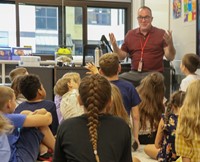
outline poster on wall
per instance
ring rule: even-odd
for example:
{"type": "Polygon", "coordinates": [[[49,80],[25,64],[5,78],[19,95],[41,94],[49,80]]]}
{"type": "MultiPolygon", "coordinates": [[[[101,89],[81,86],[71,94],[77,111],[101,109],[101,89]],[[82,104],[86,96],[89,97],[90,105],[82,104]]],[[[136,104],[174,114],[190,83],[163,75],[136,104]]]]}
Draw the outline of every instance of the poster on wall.
{"type": "Polygon", "coordinates": [[[195,20],[196,20],[196,0],[184,0],[184,22],[189,22],[195,20]]]}
{"type": "Polygon", "coordinates": [[[180,18],[181,17],[181,13],[182,9],[181,11],[182,1],[180,0],[173,0],[173,18],[176,19],[180,18]]]}

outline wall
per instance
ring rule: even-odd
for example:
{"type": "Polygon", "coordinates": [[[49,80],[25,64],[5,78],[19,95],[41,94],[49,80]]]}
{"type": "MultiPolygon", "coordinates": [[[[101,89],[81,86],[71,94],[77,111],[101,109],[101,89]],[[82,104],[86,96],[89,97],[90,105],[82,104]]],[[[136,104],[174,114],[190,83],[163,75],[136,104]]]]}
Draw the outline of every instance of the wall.
{"type": "MultiPolygon", "coordinates": [[[[175,59],[172,63],[174,65],[177,74],[181,74],[179,66],[180,65],[180,61],[183,55],[190,52],[195,53],[196,53],[196,21],[186,22],[184,22],[184,3],[183,5],[184,0],[182,0],[182,14],[181,18],[177,19],[174,19],[172,13],[173,15],[173,10],[172,6],[173,1],[169,0],[164,0],[160,1],[156,0],[144,0],[144,4],[152,9],[154,19],[153,20],[153,25],[157,27],[162,28],[166,30],[172,30],[173,36],[174,45],[176,49],[176,54],[177,52],[175,59]]],[[[133,0],[133,18],[133,27],[137,27],[137,21],[136,17],[137,13],[137,9],[140,7],[143,2],[142,0],[133,0]]]]}

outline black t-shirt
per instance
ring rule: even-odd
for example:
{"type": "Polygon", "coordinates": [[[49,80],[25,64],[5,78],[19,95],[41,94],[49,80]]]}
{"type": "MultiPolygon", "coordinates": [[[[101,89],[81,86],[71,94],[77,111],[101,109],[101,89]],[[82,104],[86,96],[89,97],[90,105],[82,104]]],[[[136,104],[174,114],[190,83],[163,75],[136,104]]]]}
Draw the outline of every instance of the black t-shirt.
{"type": "MultiPolygon", "coordinates": [[[[87,117],[84,115],[81,116],[65,120],[60,126],[58,130],[57,135],[54,156],[53,161],[56,162],[96,162],[89,136],[89,133],[87,125],[87,117]]],[[[97,149],[100,160],[100,162],[132,162],[131,149],[131,137],[130,128],[126,122],[123,119],[109,115],[102,115],[99,117],[98,136],[98,142],[97,149]]]]}

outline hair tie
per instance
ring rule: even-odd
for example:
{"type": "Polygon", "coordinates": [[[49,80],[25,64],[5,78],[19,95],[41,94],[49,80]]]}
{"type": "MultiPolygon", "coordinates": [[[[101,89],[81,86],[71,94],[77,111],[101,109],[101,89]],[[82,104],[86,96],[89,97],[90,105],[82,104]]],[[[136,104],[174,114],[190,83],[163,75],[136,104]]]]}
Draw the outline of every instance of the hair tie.
{"type": "Polygon", "coordinates": [[[94,150],[94,154],[97,155],[97,150],[94,150]]]}

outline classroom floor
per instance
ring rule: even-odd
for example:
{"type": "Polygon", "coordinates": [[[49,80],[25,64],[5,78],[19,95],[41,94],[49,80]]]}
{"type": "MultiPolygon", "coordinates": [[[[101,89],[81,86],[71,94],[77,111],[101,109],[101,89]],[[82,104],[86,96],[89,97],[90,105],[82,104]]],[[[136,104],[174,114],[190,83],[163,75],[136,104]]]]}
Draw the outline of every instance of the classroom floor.
{"type": "Polygon", "coordinates": [[[133,158],[134,156],[138,158],[141,162],[156,162],[157,160],[152,159],[144,153],[144,145],[140,145],[140,148],[136,151],[132,153],[133,158]]]}

